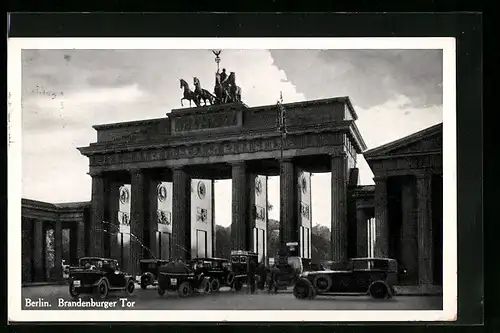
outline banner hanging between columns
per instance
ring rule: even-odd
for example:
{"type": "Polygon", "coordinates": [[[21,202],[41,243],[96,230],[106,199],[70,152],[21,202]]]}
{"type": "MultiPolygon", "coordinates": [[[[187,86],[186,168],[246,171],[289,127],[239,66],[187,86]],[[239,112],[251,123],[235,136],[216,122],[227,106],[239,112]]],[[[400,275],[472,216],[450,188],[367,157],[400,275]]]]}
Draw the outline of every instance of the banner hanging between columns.
{"type": "Polygon", "coordinates": [[[298,183],[297,189],[298,193],[297,197],[298,205],[299,237],[298,241],[299,245],[299,256],[306,259],[311,259],[312,246],[311,242],[312,222],[312,205],[311,182],[311,173],[302,171],[298,173],[298,183]]]}
{"type": "Polygon", "coordinates": [[[252,181],[254,189],[253,194],[250,199],[251,200],[252,214],[252,251],[258,254],[258,261],[259,263],[267,260],[267,230],[268,212],[267,191],[268,187],[267,182],[267,177],[260,175],[252,175],[254,181],[252,181]]]}
{"type": "Polygon", "coordinates": [[[214,230],[213,193],[213,180],[205,179],[192,179],[191,184],[191,258],[203,258],[212,257],[214,252],[213,245],[214,230]]]}

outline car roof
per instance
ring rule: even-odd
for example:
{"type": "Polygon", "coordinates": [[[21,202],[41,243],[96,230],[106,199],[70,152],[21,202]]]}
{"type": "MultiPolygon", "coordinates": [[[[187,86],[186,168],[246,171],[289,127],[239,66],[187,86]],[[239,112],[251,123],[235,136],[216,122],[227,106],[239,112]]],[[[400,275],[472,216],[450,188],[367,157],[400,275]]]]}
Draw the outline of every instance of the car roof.
{"type": "Polygon", "coordinates": [[[231,252],[231,256],[238,255],[242,256],[241,255],[245,256],[246,255],[257,256],[258,254],[254,252],[241,250],[234,250],[232,251],[231,252]]]}
{"type": "Polygon", "coordinates": [[[96,257],[83,257],[78,260],[85,260],[83,259],[90,260],[101,260],[106,261],[104,260],[109,261],[118,261],[115,259],[110,258],[96,257]]]}
{"type": "Polygon", "coordinates": [[[140,262],[143,263],[151,263],[164,262],[168,262],[168,260],[164,259],[141,259],[140,262]]]}
{"type": "Polygon", "coordinates": [[[194,258],[191,260],[204,260],[211,261],[209,260],[216,261],[229,261],[228,259],[222,258],[206,257],[201,257],[199,258],[194,258]]]}
{"type": "Polygon", "coordinates": [[[394,259],[389,258],[375,257],[361,257],[359,258],[352,258],[349,260],[354,261],[366,261],[370,260],[383,261],[397,261],[394,259]]]}

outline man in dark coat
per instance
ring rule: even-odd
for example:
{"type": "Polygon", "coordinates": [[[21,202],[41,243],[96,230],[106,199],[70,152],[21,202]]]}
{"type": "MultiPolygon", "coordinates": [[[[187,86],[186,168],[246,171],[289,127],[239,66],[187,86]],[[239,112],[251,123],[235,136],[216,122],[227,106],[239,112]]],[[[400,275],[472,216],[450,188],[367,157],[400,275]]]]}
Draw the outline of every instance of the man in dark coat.
{"type": "Polygon", "coordinates": [[[261,262],[258,267],[257,270],[257,274],[259,277],[259,281],[258,288],[261,290],[263,290],[265,286],[267,274],[266,266],[265,266],[264,262],[261,262]]]}
{"type": "Polygon", "coordinates": [[[223,84],[224,84],[224,82],[227,78],[228,76],[226,72],[226,70],[227,69],[223,68],[221,73],[220,76],[220,83],[223,84]]]}
{"type": "Polygon", "coordinates": [[[255,281],[256,267],[257,269],[255,260],[252,259],[254,258],[249,258],[248,261],[247,268],[248,284],[250,291],[252,294],[255,293],[255,281]]]}

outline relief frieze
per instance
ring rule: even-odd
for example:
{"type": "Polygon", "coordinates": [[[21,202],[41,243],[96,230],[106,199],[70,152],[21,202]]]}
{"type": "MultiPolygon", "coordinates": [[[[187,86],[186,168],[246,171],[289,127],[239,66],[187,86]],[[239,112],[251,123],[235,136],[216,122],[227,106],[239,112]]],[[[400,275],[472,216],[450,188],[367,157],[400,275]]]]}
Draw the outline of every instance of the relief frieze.
{"type": "MultiPolygon", "coordinates": [[[[235,142],[213,143],[195,144],[188,146],[184,145],[175,147],[156,148],[131,152],[121,152],[104,155],[92,155],[90,159],[92,166],[102,166],[106,165],[164,160],[171,160],[200,157],[204,157],[250,153],[265,151],[275,151],[280,149],[281,141],[280,137],[273,137],[271,138],[258,138],[235,142]]],[[[285,141],[284,149],[296,149],[328,145],[332,146],[338,144],[338,136],[334,133],[323,133],[298,136],[288,136],[285,141]]]]}

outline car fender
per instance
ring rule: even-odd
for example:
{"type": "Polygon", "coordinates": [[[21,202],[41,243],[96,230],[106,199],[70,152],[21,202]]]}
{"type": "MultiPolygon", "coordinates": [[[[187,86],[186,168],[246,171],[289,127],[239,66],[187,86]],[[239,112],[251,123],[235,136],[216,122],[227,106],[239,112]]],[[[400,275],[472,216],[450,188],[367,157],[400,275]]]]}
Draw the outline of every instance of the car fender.
{"type": "Polygon", "coordinates": [[[98,286],[101,282],[101,281],[105,281],[105,282],[107,285],[109,289],[110,285],[108,279],[105,277],[101,277],[103,278],[100,278],[97,282],[93,284],[94,287],[98,286]]]}

